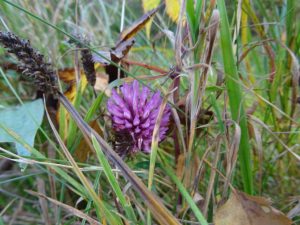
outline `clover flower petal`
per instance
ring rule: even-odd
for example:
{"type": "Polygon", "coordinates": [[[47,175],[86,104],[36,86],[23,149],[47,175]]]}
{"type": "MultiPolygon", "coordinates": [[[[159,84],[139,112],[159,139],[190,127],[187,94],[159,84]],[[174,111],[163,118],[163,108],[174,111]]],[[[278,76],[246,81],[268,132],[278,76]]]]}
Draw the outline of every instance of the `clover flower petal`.
{"type": "MultiPolygon", "coordinates": [[[[136,80],[129,84],[125,83],[120,89],[120,94],[116,90],[112,90],[112,94],[107,103],[108,112],[109,112],[112,123],[113,129],[117,132],[130,134],[132,139],[131,142],[130,153],[140,151],[147,153],[150,153],[153,132],[156,120],[159,112],[159,108],[162,102],[162,99],[159,91],[152,94],[148,88],[144,86],[140,89],[140,84],[136,80]]],[[[162,141],[166,136],[170,118],[170,108],[168,104],[164,110],[163,116],[161,122],[159,132],[159,141],[162,141]]],[[[123,146],[119,146],[121,151],[122,147],[123,146]]]]}

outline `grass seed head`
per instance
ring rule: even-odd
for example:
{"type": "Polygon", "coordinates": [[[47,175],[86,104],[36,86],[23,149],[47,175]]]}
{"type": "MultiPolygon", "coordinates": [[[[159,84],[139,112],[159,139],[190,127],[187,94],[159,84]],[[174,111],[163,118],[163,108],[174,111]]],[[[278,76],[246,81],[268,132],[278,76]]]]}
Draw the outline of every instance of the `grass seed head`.
{"type": "Polygon", "coordinates": [[[79,41],[70,40],[70,41],[68,42],[73,43],[79,48],[81,48],[80,52],[81,54],[81,59],[82,65],[84,72],[89,84],[90,84],[93,88],[96,82],[96,77],[95,64],[94,62],[92,53],[90,49],[86,48],[86,46],[90,43],[88,39],[81,36],[82,35],[76,34],[75,35],[79,41]]]}
{"type": "Polygon", "coordinates": [[[0,42],[8,51],[10,53],[14,54],[20,62],[19,68],[22,72],[23,76],[27,79],[31,81],[36,85],[38,89],[45,93],[53,94],[56,95],[58,91],[57,77],[55,73],[52,69],[52,67],[50,63],[45,62],[44,56],[34,49],[30,44],[29,40],[25,40],[21,39],[13,33],[9,32],[0,32],[0,42]]]}

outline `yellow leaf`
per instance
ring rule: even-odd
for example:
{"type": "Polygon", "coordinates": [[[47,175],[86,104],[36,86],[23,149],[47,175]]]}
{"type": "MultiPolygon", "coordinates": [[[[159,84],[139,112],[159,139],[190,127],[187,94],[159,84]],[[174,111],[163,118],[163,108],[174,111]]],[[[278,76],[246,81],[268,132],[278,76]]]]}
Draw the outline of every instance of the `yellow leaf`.
{"type": "Polygon", "coordinates": [[[67,98],[67,99],[73,103],[74,100],[76,95],[76,85],[74,82],[73,84],[69,86],[69,87],[64,93],[64,94],[67,98]]]}
{"type": "MultiPolygon", "coordinates": [[[[147,12],[155,8],[160,4],[160,0],[142,0],[142,3],[144,12],[147,12]]],[[[150,36],[150,34],[153,18],[151,18],[148,23],[147,22],[145,29],[146,27],[146,33],[148,39],[150,36]]]]}
{"type": "Polygon", "coordinates": [[[74,68],[64,68],[66,69],[62,69],[58,71],[58,75],[60,79],[61,80],[66,83],[72,83],[76,81],[75,75],[75,71],[74,68]]]}
{"type": "Polygon", "coordinates": [[[292,221],[282,213],[271,206],[270,201],[265,198],[256,196],[250,196],[242,192],[235,191],[231,195],[227,202],[219,208],[217,210],[214,220],[215,225],[291,225],[292,221]]]}
{"type": "MultiPolygon", "coordinates": [[[[78,92],[76,85],[76,83],[74,82],[72,82],[66,92],[64,92],[64,94],[68,99],[69,100],[70,100],[73,104],[76,98],[77,93],[78,95],[77,90],[78,92]]],[[[81,74],[80,87],[80,91],[82,94],[85,89],[88,83],[87,78],[86,80],[86,75],[85,77],[82,70],[81,74]]]]}
{"type": "Polygon", "coordinates": [[[81,89],[81,93],[83,93],[85,89],[86,88],[88,83],[87,79],[85,75],[81,74],[81,84],[80,85],[81,89]]]}
{"type": "MultiPolygon", "coordinates": [[[[64,92],[64,94],[68,99],[68,100],[74,104],[76,97],[78,91],[76,86],[75,69],[73,68],[68,68],[60,70],[59,69],[58,73],[60,80],[69,85],[68,89],[64,92]]],[[[85,75],[84,74],[83,70],[80,71],[81,74],[80,75],[81,79],[79,85],[80,89],[79,89],[82,94],[87,86],[88,82],[85,75]]],[[[60,110],[57,110],[56,118],[59,123],[60,114],[59,116],[59,114],[60,110]]],[[[66,118],[68,119],[68,114],[66,118]]]]}
{"type": "Polygon", "coordinates": [[[178,21],[179,16],[180,12],[181,0],[165,0],[166,6],[166,11],[168,16],[170,17],[172,21],[177,23],[178,21]]]}
{"type": "Polygon", "coordinates": [[[144,11],[145,12],[149,11],[157,7],[158,7],[158,6],[160,2],[160,0],[142,0],[143,7],[144,11]]]}

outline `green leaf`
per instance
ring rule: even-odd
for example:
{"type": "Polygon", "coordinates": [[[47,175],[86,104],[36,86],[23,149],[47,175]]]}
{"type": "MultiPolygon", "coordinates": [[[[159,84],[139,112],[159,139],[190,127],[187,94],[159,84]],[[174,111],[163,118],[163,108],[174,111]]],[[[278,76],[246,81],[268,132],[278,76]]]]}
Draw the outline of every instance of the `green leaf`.
{"type": "Polygon", "coordinates": [[[224,0],[218,0],[217,2],[221,20],[220,21],[220,37],[222,54],[223,58],[225,77],[226,81],[226,85],[232,117],[239,125],[241,129],[241,137],[239,149],[239,158],[242,175],[243,182],[244,186],[244,191],[252,195],[254,191],[253,188],[252,166],[251,159],[251,148],[249,140],[248,130],[247,123],[247,116],[244,108],[243,99],[243,92],[241,87],[234,55],[232,46],[231,31],[228,20],[226,8],[224,0]]]}
{"type": "Polygon", "coordinates": [[[10,142],[15,143],[16,148],[18,155],[23,156],[31,156],[30,152],[21,144],[14,139],[11,135],[1,128],[3,126],[8,128],[13,131],[17,134],[29,145],[33,148],[36,133],[42,122],[43,117],[44,113],[43,101],[40,99],[35,101],[26,103],[22,105],[18,106],[14,106],[1,110],[0,111],[0,122],[2,126],[0,128],[0,142],[10,142]]]}
{"type": "Polygon", "coordinates": [[[201,225],[208,225],[208,223],[202,213],[198,207],[195,203],[192,197],[184,186],[178,178],[174,173],[171,167],[169,167],[164,159],[162,157],[163,163],[163,169],[166,173],[176,185],[179,191],[185,199],[189,205],[195,216],[201,225]]]}
{"type": "Polygon", "coordinates": [[[97,157],[102,166],[103,166],[104,172],[111,186],[119,200],[126,214],[127,218],[136,224],[137,220],[135,216],[134,211],[130,203],[131,202],[127,202],[126,198],[121,189],[116,178],[113,173],[112,169],[101,148],[100,144],[97,141],[94,135],[92,134],[91,138],[92,140],[93,146],[96,152],[97,157]]]}
{"type": "Polygon", "coordinates": [[[0,218],[0,225],[4,225],[4,222],[1,216],[0,218]]]}

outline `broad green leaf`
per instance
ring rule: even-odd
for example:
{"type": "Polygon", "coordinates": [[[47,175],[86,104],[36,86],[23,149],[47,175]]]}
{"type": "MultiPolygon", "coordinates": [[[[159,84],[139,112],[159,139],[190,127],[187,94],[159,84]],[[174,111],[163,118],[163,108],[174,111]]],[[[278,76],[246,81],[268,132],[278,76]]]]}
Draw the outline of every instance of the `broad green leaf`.
{"type": "Polygon", "coordinates": [[[13,131],[17,134],[28,144],[33,148],[36,133],[42,122],[43,117],[44,113],[43,101],[40,99],[32,102],[27,102],[22,105],[18,106],[14,106],[4,109],[0,110],[0,124],[1,122],[0,131],[0,142],[10,142],[15,143],[16,148],[18,155],[23,156],[30,156],[30,152],[21,144],[17,142],[14,138],[3,129],[1,127],[3,126],[13,131]]]}

